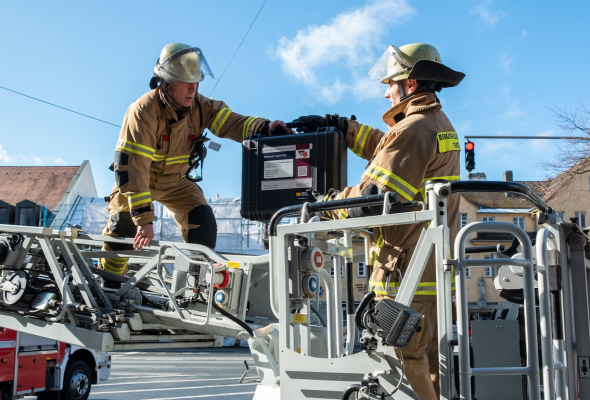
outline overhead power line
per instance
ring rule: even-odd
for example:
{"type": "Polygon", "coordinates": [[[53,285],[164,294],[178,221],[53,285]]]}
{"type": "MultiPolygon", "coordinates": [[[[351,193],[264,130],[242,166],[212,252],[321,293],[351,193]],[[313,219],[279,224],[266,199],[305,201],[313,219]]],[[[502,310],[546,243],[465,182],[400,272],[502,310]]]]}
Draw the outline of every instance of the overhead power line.
{"type": "Polygon", "coordinates": [[[268,0],[265,0],[255,17],[238,46],[222,73],[220,77],[216,83],[209,96],[210,97],[211,97],[215,89],[221,80],[232,61],[244,41],[250,30],[254,24],[259,15],[267,1],[268,0]]]}
{"type": "Polygon", "coordinates": [[[33,97],[17,91],[0,86],[0,89],[3,89],[20,95],[40,102],[59,108],[79,115],[107,124],[120,128],[121,126],[93,117],[89,115],[78,112],[49,102],[33,97]]]}

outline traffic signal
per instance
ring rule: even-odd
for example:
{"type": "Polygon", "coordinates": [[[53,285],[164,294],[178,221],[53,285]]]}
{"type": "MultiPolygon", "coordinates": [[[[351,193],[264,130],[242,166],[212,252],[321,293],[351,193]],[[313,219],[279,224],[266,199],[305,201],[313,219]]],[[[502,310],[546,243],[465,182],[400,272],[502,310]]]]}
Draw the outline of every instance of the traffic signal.
{"type": "Polygon", "coordinates": [[[474,143],[468,140],[465,144],[465,166],[468,172],[470,172],[475,168],[474,151],[474,143]]]}

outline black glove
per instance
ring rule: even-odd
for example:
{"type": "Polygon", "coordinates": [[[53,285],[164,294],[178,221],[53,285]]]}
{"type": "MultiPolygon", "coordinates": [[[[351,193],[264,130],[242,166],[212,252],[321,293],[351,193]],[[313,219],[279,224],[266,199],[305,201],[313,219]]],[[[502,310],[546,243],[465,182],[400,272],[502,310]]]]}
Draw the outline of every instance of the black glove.
{"type": "MultiPolygon", "coordinates": [[[[296,128],[303,132],[316,130],[317,128],[334,127],[340,130],[345,135],[348,128],[348,119],[335,114],[333,115],[325,114],[324,116],[314,115],[302,116],[288,124],[291,127],[296,128]]],[[[355,119],[353,115],[350,119],[355,119]]]]}
{"type": "Polygon", "coordinates": [[[338,113],[333,115],[326,114],[325,113],[324,118],[326,121],[326,126],[331,126],[335,127],[340,130],[343,134],[346,134],[348,127],[348,118],[343,117],[339,117],[338,113]]]}

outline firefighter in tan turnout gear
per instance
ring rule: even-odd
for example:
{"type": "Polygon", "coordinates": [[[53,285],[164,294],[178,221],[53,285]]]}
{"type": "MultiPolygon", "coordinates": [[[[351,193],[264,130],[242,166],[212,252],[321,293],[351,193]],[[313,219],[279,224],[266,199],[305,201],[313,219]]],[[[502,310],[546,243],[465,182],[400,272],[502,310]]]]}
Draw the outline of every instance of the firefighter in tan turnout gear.
{"type": "MultiPolygon", "coordinates": [[[[201,244],[213,249],[216,243],[217,227],[214,215],[203,194],[189,170],[198,161],[201,165],[205,154],[203,135],[204,129],[209,129],[215,136],[241,142],[252,134],[267,133],[273,129],[283,129],[290,131],[282,121],[273,121],[253,116],[243,116],[234,112],[223,102],[205,97],[198,93],[198,85],[206,75],[213,75],[201,50],[181,43],[171,43],[164,47],[156,65],[150,84],[151,91],[139,98],[127,110],[116,147],[113,167],[115,175],[115,185],[110,196],[108,209],[110,218],[102,234],[108,236],[134,238],[134,245],[104,243],[104,250],[128,250],[149,245],[154,236],[152,221],[155,217],[152,201],[158,201],[169,209],[180,228],[183,240],[189,243],[201,244]]],[[[126,275],[128,258],[109,258],[100,260],[99,268],[118,275],[126,275]]],[[[111,286],[117,283],[107,281],[111,286]]]]}
{"type": "MultiPolygon", "coordinates": [[[[410,44],[397,48],[391,45],[369,72],[370,77],[388,85],[385,95],[391,102],[392,106],[383,116],[383,121],[390,127],[386,133],[351,119],[327,115],[328,123],[337,126],[345,134],[348,147],[357,155],[367,160],[368,164],[359,185],[345,188],[342,192],[333,192],[319,200],[351,198],[393,191],[398,193],[400,201],[425,201],[424,182],[431,180],[455,181],[460,179],[460,145],[454,128],[442,110],[436,94],[440,89],[458,85],[466,75],[442,65],[439,53],[433,46],[425,44],[410,44]]],[[[422,331],[414,336],[408,345],[402,348],[407,377],[420,400],[438,399],[440,395],[437,327],[435,259],[431,256],[423,275],[411,307],[424,315],[422,331]]],[[[378,299],[388,297],[385,286],[388,274],[390,278],[389,292],[395,294],[406,271],[422,230],[428,226],[424,224],[418,224],[384,227],[373,232],[372,262],[374,266],[369,289],[375,292],[378,299]]],[[[449,225],[452,243],[459,229],[459,198],[451,195],[447,204],[449,225]]],[[[331,212],[331,218],[350,218],[382,212],[380,207],[364,207],[331,212]]]]}

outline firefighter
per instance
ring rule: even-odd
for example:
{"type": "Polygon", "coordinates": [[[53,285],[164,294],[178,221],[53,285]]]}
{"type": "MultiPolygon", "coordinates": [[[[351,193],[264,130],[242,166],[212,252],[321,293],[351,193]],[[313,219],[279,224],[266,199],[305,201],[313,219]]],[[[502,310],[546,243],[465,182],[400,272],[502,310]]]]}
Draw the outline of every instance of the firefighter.
{"type": "MultiPolygon", "coordinates": [[[[460,146],[455,129],[441,109],[436,93],[444,88],[457,86],[465,75],[443,65],[438,51],[432,45],[417,43],[400,47],[390,46],[369,72],[370,77],[388,85],[385,94],[392,106],[382,117],[389,128],[386,132],[338,115],[325,115],[327,125],[336,126],[345,134],[348,147],[357,155],[367,160],[368,164],[359,185],[317,196],[319,200],[352,198],[392,191],[397,192],[400,201],[426,201],[424,183],[429,180],[460,180],[460,146]]],[[[421,400],[438,399],[440,394],[437,325],[435,259],[431,256],[425,269],[411,307],[424,315],[422,331],[414,336],[408,346],[402,348],[407,378],[421,400]]],[[[389,292],[395,294],[406,271],[422,230],[427,227],[426,223],[385,227],[373,231],[372,263],[374,267],[369,289],[374,291],[379,299],[386,297],[386,276],[390,275],[389,292]]],[[[452,195],[447,201],[448,219],[452,242],[459,230],[458,198],[452,195]]],[[[360,217],[382,211],[372,211],[373,207],[332,211],[328,217],[335,218],[360,217]]]]}
{"type": "MultiPolygon", "coordinates": [[[[201,49],[180,43],[170,43],[164,47],[156,64],[150,84],[152,90],[135,101],[127,110],[115,150],[115,158],[112,167],[115,174],[115,183],[108,205],[109,219],[102,235],[117,237],[134,238],[134,245],[105,242],[103,250],[129,250],[149,245],[154,236],[152,221],[155,219],[153,201],[158,201],[169,209],[180,229],[184,242],[204,245],[213,249],[216,243],[217,227],[214,215],[194,177],[193,168],[202,163],[206,153],[203,134],[206,128],[216,136],[240,142],[254,134],[269,134],[274,129],[290,131],[282,121],[273,121],[253,116],[243,116],[232,111],[224,102],[211,99],[198,93],[199,83],[208,75],[214,77],[201,49]]],[[[118,275],[126,275],[128,258],[108,258],[99,260],[99,268],[118,275]]],[[[106,281],[109,286],[119,286],[111,281],[106,281]]]]}

